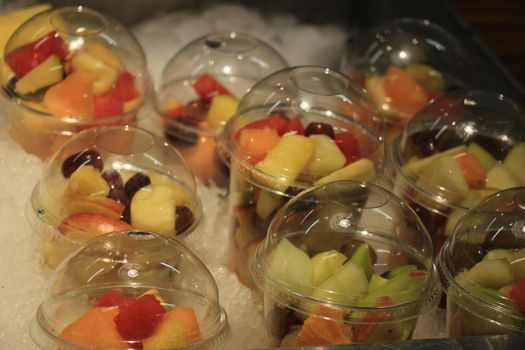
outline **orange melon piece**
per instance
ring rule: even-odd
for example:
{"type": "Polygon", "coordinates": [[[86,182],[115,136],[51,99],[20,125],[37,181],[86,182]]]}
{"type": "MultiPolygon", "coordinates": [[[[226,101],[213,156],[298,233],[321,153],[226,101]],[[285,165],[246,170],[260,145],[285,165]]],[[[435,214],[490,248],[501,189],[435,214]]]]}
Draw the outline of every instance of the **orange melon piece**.
{"type": "Polygon", "coordinates": [[[402,69],[395,66],[390,66],[387,71],[384,84],[385,93],[390,100],[391,106],[400,114],[404,117],[411,117],[414,113],[418,111],[428,103],[429,99],[423,87],[413,78],[402,69]]]}
{"type": "Polygon", "coordinates": [[[108,349],[127,349],[128,345],[123,338],[119,335],[114,322],[114,318],[118,312],[118,308],[95,307],[84,314],[79,318],[68,326],[60,333],[59,337],[70,342],[87,348],[108,349]]]}
{"type": "Polygon", "coordinates": [[[194,146],[186,148],[182,147],[178,147],[177,149],[184,158],[194,175],[205,181],[210,179],[215,175],[216,159],[216,147],[214,138],[210,137],[200,136],[198,141],[194,146]]]}
{"type": "Polygon", "coordinates": [[[275,129],[267,128],[260,129],[245,129],[241,131],[239,138],[239,151],[240,155],[248,160],[253,165],[264,159],[270,150],[276,146],[281,138],[275,129]]]}
{"type": "Polygon", "coordinates": [[[94,115],[93,94],[93,80],[91,74],[86,71],[76,71],[67,76],[64,80],[49,88],[44,96],[43,105],[50,114],[62,117],[73,117],[81,119],[92,119],[94,115]]]}
{"type": "Polygon", "coordinates": [[[343,314],[341,310],[321,306],[315,308],[313,314],[306,319],[298,334],[298,345],[304,346],[313,345],[347,344],[352,342],[351,332],[346,331],[343,321],[343,314]]]}
{"type": "Polygon", "coordinates": [[[165,318],[171,318],[175,317],[182,321],[187,332],[187,339],[189,343],[197,342],[202,339],[199,324],[196,317],[194,310],[190,307],[185,307],[181,306],[177,307],[166,314],[165,318]]]}

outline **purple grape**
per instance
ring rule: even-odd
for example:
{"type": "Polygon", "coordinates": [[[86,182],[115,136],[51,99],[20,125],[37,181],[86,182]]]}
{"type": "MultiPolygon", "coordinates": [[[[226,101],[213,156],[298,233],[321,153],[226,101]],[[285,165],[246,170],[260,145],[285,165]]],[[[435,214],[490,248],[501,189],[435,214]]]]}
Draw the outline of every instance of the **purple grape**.
{"type": "Polygon", "coordinates": [[[109,193],[108,197],[122,204],[126,207],[130,205],[130,199],[126,192],[125,192],[123,188],[112,188],[109,193]]]}
{"type": "Polygon", "coordinates": [[[328,136],[333,139],[334,139],[335,136],[334,131],[331,125],[329,124],[318,122],[312,122],[307,125],[307,126],[305,130],[305,136],[308,136],[316,134],[323,134],[328,136]]]}
{"type": "Polygon", "coordinates": [[[69,178],[76,170],[82,166],[86,165],[90,165],[102,171],[104,165],[103,161],[99,153],[94,150],[88,149],[83,151],[76,153],[68,157],[62,164],[61,170],[64,177],[69,178]]]}
{"type": "Polygon", "coordinates": [[[205,119],[209,108],[209,101],[202,99],[191,101],[186,104],[183,118],[187,121],[193,124],[196,124],[201,121],[205,119]]]}
{"type": "Polygon", "coordinates": [[[175,216],[176,214],[175,226],[177,235],[178,234],[180,234],[184,232],[193,224],[195,220],[194,216],[192,212],[188,207],[184,206],[177,206],[175,216]]]}
{"type": "Polygon", "coordinates": [[[131,200],[136,192],[142,188],[150,184],[151,182],[148,176],[144,175],[143,173],[139,172],[132,176],[126,183],[124,187],[124,189],[130,200],[131,200]]]}
{"type": "Polygon", "coordinates": [[[102,173],[102,176],[106,181],[111,189],[124,189],[124,186],[122,178],[120,174],[115,170],[107,170],[102,173]]]}

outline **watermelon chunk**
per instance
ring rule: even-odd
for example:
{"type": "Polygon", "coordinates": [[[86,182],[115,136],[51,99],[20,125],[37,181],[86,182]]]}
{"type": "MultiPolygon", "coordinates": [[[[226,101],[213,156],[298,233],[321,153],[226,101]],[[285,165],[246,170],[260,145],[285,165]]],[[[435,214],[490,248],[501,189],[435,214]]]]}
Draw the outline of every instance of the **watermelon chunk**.
{"type": "Polygon", "coordinates": [[[124,112],[124,102],[113,94],[109,93],[110,94],[106,94],[94,97],[94,116],[96,119],[100,118],[104,118],[113,116],[118,115],[124,112]]]}
{"type": "Polygon", "coordinates": [[[119,334],[126,340],[142,340],[152,335],[156,327],[162,320],[166,311],[166,310],[155,296],[150,294],[146,294],[136,299],[129,305],[121,309],[114,319],[119,334]]]}
{"type": "Polygon", "coordinates": [[[216,95],[227,95],[235,97],[233,94],[220,83],[211,76],[207,74],[203,74],[193,83],[193,87],[197,93],[201,98],[208,99],[216,95]]]}
{"type": "Polygon", "coordinates": [[[361,158],[361,154],[358,140],[356,138],[352,133],[348,132],[339,132],[335,134],[334,141],[346,158],[346,162],[345,165],[348,165],[361,158]]]}

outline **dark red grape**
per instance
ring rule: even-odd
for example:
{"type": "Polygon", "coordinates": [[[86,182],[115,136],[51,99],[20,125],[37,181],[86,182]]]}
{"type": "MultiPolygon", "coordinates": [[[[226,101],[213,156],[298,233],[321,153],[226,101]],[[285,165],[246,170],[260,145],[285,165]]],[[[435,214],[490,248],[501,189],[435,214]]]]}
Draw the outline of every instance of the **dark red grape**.
{"type": "Polygon", "coordinates": [[[108,197],[122,204],[126,207],[130,205],[130,199],[126,192],[125,192],[123,188],[111,188],[108,197]]]}
{"type": "Polygon", "coordinates": [[[178,234],[180,234],[184,232],[194,223],[195,219],[195,218],[192,212],[188,207],[184,206],[177,206],[175,216],[176,214],[175,226],[177,235],[178,234]]]}
{"type": "Polygon", "coordinates": [[[104,163],[99,153],[94,150],[89,149],[74,154],[63,161],[62,165],[61,170],[64,177],[69,178],[73,172],[82,166],[86,165],[90,165],[102,171],[104,163]]]}
{"type": "Polygon", "coordinates": [[[126,183],[124,187],[124,189],[130,200],[131,200],[136,192],[142,188],[150,184],[151,182],[149,177],[140,172],[132,176],[126,183]]]}
{"type": "Polygon", "coordinates": [[[106,181],[111,189],[122,189],[122,191],[124,187],[122,178],[120,174],[120,173],[115,170],[107,170],[102,173],[102,176],[106,181]]]}
{"type": "Polygon", "coordinates": [[[185,120],[191,123],[196,124],[201,121],[205,119],[209,108],[209,100],[200,99],[196,100],[190,102],[186,104],[183,117],[185,120]]]}
{"type": "Polygon", "coordinates": [[[312,122],[307,125],[304,135],[309,136],[315,134],[323,134],[328,136],[333,139],[334,139],[335,135],[334,132],[333,127],[329,124],[318,122],[312,122]]]}

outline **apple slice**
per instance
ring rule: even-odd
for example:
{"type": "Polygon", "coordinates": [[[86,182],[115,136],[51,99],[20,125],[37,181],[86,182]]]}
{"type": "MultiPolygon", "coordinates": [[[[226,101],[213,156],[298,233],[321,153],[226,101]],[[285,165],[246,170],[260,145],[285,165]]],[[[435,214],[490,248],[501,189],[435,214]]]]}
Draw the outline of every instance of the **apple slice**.
{"type": "Polygon", "coordinates": [[[350,261],[360,267],[364,272],[367,278],[370,279],[372,272],[372,261],[370,253],[370,246],[366,243],[361,243],[352,255],[350,261]]]}
{"type": "Polygon", "coordinates": [[[324,184],[335,181],[351,180],[362,181],[370,181],[374,179],[376,175],[376,171],[374,165],[372,161],[366,158],[362,158],[352,163],[341,169],[337,170],[332,173],[325,176],[319,179],[315,183],[315,185],[319,185],[324,184]]]}
{"type": "Polygon", "coordinates": [[[485,288],[498,289],[514,282],[514,276],[510,262],[505,259],[492,259],[490,260],[482,260],[468,270],[466,270],[456,276],[456,281],[463,286],[473,283],[485,288]]]}
{"type": "Polygon", "coordinates": [[[138,190],[132,198],[130,208],[131,218],[131,222],[134,227],[138,229],[155,232],[172,237],[176,235],[175,219],[176,207],[178,204],[178,200],[176,192],[171,186],[150,184],[138,190]]]}
{"type": "Polygon", "coordinates": [[[410,76],[415,79],[418,83],[422,85],[427,92],[444,91],[446,88],[446,83],[444,78],[442,74],[431,66],[423,64],[412,64],[405,67],[405,72],[410,76]]]}
{"type": "Polygon", "coordinates": [[[66,202],[61,214],[64,216],[68,216],[81,213],[97,214],[104,215],[113,219],[119,220],[120,219],[125,208],[123,204],[116,201],[108,197],[96,196],[76,196],[66,202]]]}
{"type": "Polygon", "coordinates": [[[334,272],[336,270],[343,265],[343,263],[347,260],[347,256],[335,250],[329,250],[317,254],[313,257],[311,259],[313,270],[313,283],[316,287],[319,285],[331,276],[334,272]]]}
{"type": "Polygon", "coordinates": [[[83,213],[81,214],[73,214],[62,221],[58,228],[59,231],[72,239],[83,242],[107,233],[132,229],[133,227],[124,221],[116,220],[106,216],[97,214],[87,214],[83,213]]]}
{"type": "Polygon", "coordinates": [[[386,283],[387,282],[389,280],[373,273],[370,279],[369,285],[367,293],[369,294],[386,283]]]}
{"type": "Polygon", "coordinates": [[[515,187],[519,187],[519,183],[506,166],[502,162],[498,162],[487,172],[486,183],[486,187],[492,189],[501,190],[515,187]]]}
{"type": "Polygon", "coordinates": [[[391,300],[392,305],[396,305],[416,300],[419,296],[427,280],[428,275],[427,271],[419,270],[413,271],[406,271],[397,275],[396,276],[369,293],[361,302],[363,306],[374,306],[382,298],[387,297],[391,300]]]}
{"type": "Polygon", "coordinates": [[[313,266],[310,258],[305,252],[298,248],[287,239],[282,239],[269,256],[267,261],[269,273],[293,290],[306,294],[311,290],[313,283],[313,266]]]}

